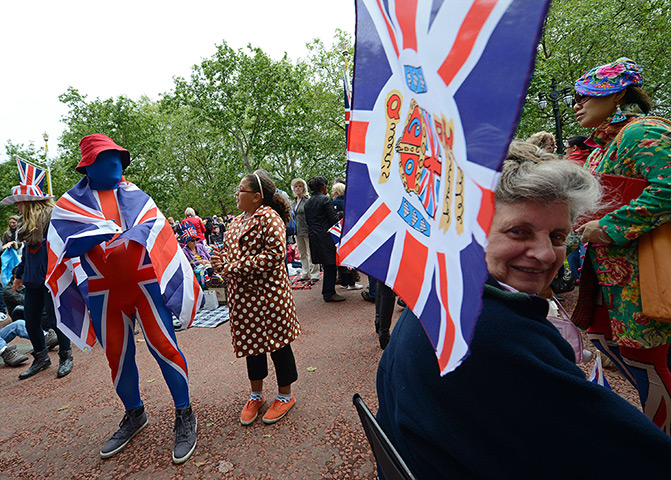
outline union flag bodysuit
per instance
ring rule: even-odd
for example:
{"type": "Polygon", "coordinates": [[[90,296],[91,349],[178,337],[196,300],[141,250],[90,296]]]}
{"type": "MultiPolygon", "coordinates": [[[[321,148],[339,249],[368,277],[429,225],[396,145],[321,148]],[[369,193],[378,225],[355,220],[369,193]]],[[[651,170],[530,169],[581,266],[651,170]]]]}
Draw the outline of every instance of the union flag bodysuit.
{"type": "Polygon", "coordinates": [[[134,325],[137,319],[151,353],[158,363],[178,409],[189,405],[187,364],[177,345],[172,320],[173,312],[188,326],[202,300],[202,294],[191,269],[165,219],[149,196],[123,178],[116,190],[90,190],[86,176],[59,200],[52,216],[52,228],[49,233],[49,267],[47,281],[54,298],[58,320],[64,331],[83,350],[89,350],[96,337],[105,350],[115,388],[127,410],[142,406],[135,355],[134,325]],[[68,258],[68,252],[84,251],[74,258],[68,258]],[[94,247],[80,247],[88,243],[94,247]],[[96,336],[88,329],[90,324],[96,336]]]}

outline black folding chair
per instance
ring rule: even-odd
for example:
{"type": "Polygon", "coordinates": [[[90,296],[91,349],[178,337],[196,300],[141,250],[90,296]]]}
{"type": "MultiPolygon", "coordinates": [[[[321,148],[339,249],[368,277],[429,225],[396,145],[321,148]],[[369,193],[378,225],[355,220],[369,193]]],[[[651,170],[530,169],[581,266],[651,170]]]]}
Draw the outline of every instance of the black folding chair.
{"type": "Polygon", "coordinates": [[[364,430],[377,462],[378,468],[386,480],[415,480],[414,476],[398,452],[394,447],[363,400],[357,392],[353,397],[353,403],[356,408],[362,423],[364,430]]]}

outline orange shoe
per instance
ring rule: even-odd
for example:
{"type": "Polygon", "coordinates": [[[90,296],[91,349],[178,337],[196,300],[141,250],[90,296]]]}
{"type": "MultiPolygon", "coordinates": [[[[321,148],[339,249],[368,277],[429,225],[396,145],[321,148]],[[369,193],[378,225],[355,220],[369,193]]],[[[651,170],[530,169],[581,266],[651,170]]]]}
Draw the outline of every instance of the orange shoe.
{"type": "Polygon", "coordinates": [[[263,422],[267,424],[272,424],[277,422],[283,418],[295,404],[296,400],[293,394],[291,398],[288,402],[284,402],[276,398],[271,405],[263,417],[263,422]]]}
{"type": "Polygon", "coordinates": [[[256,419],[259,411],[265,402],[265,396],[262,396],[261,400],[255,400],[251,399],[247,401],[242,411],[240,419],[242,425],[249,425],[253,423],[256,419]]]}

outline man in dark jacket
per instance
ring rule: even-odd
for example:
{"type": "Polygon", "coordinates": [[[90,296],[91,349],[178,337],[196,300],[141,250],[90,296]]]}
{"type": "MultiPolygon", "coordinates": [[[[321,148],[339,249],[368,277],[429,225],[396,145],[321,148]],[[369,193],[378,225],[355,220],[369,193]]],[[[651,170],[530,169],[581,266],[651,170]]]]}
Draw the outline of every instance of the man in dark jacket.
{"type": "Polygon", "coordinates": [[[311,178],[308,182],[308,187],[312,195],[305,204],[305,213],[308,230],[310,254],[313,264],[322,264],[324,272],[322,287],[322,296],[326,302],[335,302],[344,301],[345,298],[337,294],[335,290],[337,268],[336,263],[336,246],[328,230],[337,222],[337,218],[332,200],[327,194],[327,180],[323,177],[319,176],[311,178]]]}

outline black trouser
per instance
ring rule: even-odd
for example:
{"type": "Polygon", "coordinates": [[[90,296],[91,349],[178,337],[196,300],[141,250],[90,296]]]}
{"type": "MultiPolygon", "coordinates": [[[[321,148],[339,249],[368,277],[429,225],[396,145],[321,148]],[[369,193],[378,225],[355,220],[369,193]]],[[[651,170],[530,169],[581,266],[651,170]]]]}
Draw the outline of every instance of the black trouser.
{"type": "Polygon", "coordinates": [[[58,340],[59,348],[59,352],[64,352],[71,349],[71,344],[69,338],[56,327],[56,320],[53,301],[51,295],[46,287],[42,286],[37,288],[26,287],[25,292],[24,313],[27,331],[35,353],[43,351],[46,347],[42,323],[42,312],[46,308],[47,319],[46,326],[55,330],[58,340]]]}
{"type": "MultiPolygon", "coordinates": [[[[298,376],[294,357],[290,343],[288,345],[270,353],[275,369],[278,387],[284,387],[290,385],[296,381],[298,376]]],[[[260,354],[246,357],[248,376],[249,380],[253,381],[266,379],[268,372],[267,354],[260,354]]]]}
{"type": "Polygon", "coordinates": [[[343,286],[351,286],[355,285],[355,281],[353,271],[345,267],[337,267],[340,274],[340,284],[343,286]]]}
{"type": "Polygon", "coordinates": [[[382,282],[378,281],[376,286],[375,301],[376,308],[375,319],[376,326],[379,326],[379,332],[380,336],[388,336],[394,309],[396,296],[392,289],[382,282]]]}
{"type": "Polygon", "coordinates": [[[323,265],[323,271],[324,269],[322,284],[322,295],[324,299],[328,299],[336,293],[335,290],[337,267],[334,263],[333,265],[323,265]]]}

